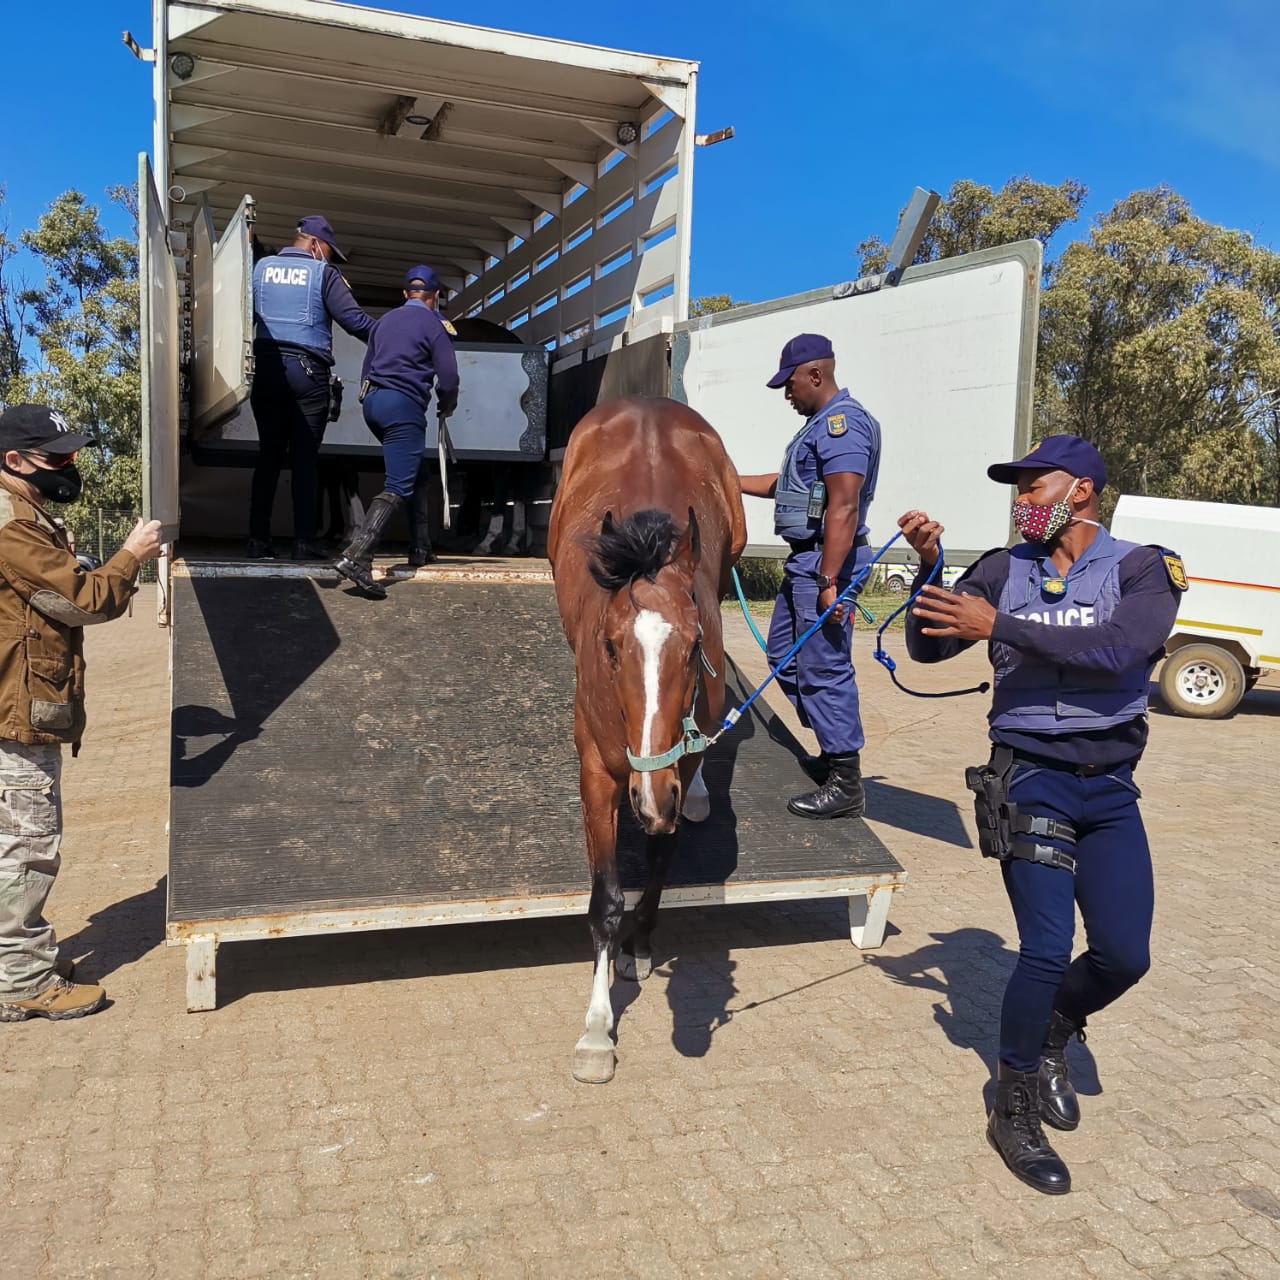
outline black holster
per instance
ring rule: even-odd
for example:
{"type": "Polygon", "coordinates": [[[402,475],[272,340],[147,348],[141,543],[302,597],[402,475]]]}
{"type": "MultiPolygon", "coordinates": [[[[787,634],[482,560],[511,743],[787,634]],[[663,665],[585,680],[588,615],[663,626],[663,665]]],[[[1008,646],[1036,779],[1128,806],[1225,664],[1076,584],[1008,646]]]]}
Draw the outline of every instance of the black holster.
{"type": "Polygon", "coordinates": [[[333,376],[330,383],[330,405],[328,417],[328,422],[336,422],[341,414],[343,402],[344,384],[341,378],[333,376]]]}
{"type": "Polygon", "coordinates": [[[1010,784],[1018,763],[1010,748],[997,746],[986,764],[965,769],[966,787],[975,793],[975,816],[982,855],[1004,862],[1013,857],[1075,872],[1075,857],[1063,850],[1038,842],[1034,837],[1053,838],[1074,846],[1076,837],[1075,827],[1063,821],[1021,813],[1017,804],[1009,799],[1010,784]]]}

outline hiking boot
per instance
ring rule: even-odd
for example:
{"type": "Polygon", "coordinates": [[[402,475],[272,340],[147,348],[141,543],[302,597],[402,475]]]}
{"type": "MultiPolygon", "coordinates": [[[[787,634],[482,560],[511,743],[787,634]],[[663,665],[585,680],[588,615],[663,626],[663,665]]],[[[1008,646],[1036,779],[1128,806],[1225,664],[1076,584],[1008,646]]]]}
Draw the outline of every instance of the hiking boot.
{"type": "Polygon", "coordinates": [[[1052,1014],[1046,1031],[1039,1070],[1039,1112],[1043,1121],[1058,1130],[1071,1131],[1079,1127],[1080,1113],[1077,1094],[1070,1081],[1066,1059],[1066,1047],[1072,1035],[1078,1033],[1081,1041],[1085,1040],[1084,1023],[1076,1024],[1055,1010],[1052,1014]]]}
{"type": "Polygon", "coordinates": [[[387,591],[384,585],[373,576],[371,567],[344,556],[333,561],[333,567],[339,575],[352,583],[368,598],[379,600],[387,598],[387,591]]]}
{"type": "Polygon", "coordinates": [[[100,986],[74,983],[58,976],[53,983],[39,994],[25,999],[0,1002],[0,1022],[17,1022],[32,1017],[44,1017],[54,1020],[66,1020],[86,1016],[101,1008],[106,998],[105,991],[100,986]]]}
{"type": "Polygon", "coordinates": [[[329,548],[314,540],[299,539],[295,542],[291,558],[296,561],[325,561],[330,559],[332,553],[329,548]]]}
{"type": "Polygon", "coordinates": [[[269,540],[250,537],[246,542],[244,554],[245,558],[252,560],[273,560],[277,557],[274,548],[269,540]]]}
{"type": "Polygon", "coordinates": [[[989,1143],[1002,1157],[1009,1170],[1024,1183],[1045,1194],[1057,1195],[1069,1192],[1071,1185],[1069,1170],[1045,1138],[1039,1116],[1039,1076],[1037,1072],[1019,1073],[1002,1062],[999,1064],[996,1102],[990,1114],[987,1132],[989,1143]]]}
{"type": "Polygon", "coordinates": [[[816,791],[792,797],[786,806],[790,812],[810,819],[824,819],[861,816],[865,810],[865,795],[860,773],[860,754],[856,752],[839,754],[833,753],[828,755],[830,766],[827,778],[816,791]]]}

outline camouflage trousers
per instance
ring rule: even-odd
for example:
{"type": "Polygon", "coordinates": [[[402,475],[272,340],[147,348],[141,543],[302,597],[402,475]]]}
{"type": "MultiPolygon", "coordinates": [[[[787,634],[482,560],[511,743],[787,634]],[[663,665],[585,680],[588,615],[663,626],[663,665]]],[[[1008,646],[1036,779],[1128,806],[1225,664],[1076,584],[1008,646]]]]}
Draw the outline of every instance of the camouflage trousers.
{"type": "Polygon", "coordinates": [[[0,998],[27,998],[42,991],[53,980],[57,951],[55,929],[44,919],[44,908],[59,869],[62,822],[60,745],[28,745],[10,740],[0,740],[0,998]]]}

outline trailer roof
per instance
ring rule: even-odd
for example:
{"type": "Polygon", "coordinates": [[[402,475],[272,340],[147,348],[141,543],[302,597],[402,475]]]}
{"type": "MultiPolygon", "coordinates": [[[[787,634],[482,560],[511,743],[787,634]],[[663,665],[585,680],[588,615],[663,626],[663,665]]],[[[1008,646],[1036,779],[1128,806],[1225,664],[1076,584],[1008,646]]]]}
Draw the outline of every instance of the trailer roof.
{"type": "Polygon", "coordinates": [[[560,212],[566,188],[595,174],[601,159],[617,145],[619,124],[642,122],[665,108],[680,116],[697,63],[497,31],[319,0],[155,0],[165,8],[164,76],[167,161],[157,154],[159,172],[176,204],[206,196],[220,231],[246,192],[257,198],[259,237],[275,245],[291,242],[298,217],[311,211],[328,215],[351,262],[346,274],[365,288],[397,288],[406,264],[427,260],[458,286],[466,274],[482,274],[488,257],[504,257],[513,236],[528,238],[539,215],[560,212]]]}

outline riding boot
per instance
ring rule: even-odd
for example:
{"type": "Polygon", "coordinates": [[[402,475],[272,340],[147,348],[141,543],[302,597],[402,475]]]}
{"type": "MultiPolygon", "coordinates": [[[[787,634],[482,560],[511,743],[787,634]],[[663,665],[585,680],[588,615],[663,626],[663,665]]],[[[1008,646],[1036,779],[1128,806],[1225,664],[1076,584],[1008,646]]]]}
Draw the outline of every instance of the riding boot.
{"type": "Polygon", "coordinates": [[[989,1116],[987,1132],[989,1142],[1002,1157],[1009,1170],[1024,1183],[1046,1194],[1064,1194],[1070,1191],[1070,1174],[1065,1164],[1046,1140],[1040,1121],[1038,1106],[1039,1077],[1037,1072],[1019,1073],[1001,1062],[998,1069],[996,1102],[989,1116]]]}
{"type": "Polygon", "coordinates": [[[334,567],[340,575],[353,583],[367,596],[374,599],[384,599],[387,593],[385,587],[372,576],[373,555],[386,525],[404,500],[397,495],[384,490],[373,499],[364,519],[343,554],[334,563],[334,567]]]}
{"type": "Polygon", "coordinates": [[[437,560],[431,544],[430,533],[430,483],[428,477],[420,472],[414,491],[413,501],[409,509],[410,525],[410,548],[408,560],[410,567],[417,568],[433,563],[437,560]]]}
{"type": "Polygon", "coordinates": [[[788,801],[787,809],[792,813],[812,819],[827,819],[850,816],[861,816],[865,810],[865,794],[860,772],[860,752],[828,753],[829,769],[827,778],[816,791],[795,796],[788,801]]]}
{"type": "Polygon", "coordinates": [[[1046,1031],[1039,1070],[1039,1112],[1043,1121],[1058,1130],[1069,1131],[1076,1129],[1080,1121],[1080,1111],[1076,1092],[1069,1079],[1066,1057],[1066,1047],[1072,1035],[1078,1033],[1082,1043],[1085,1038],[1083,1023],[1076,1024],[1054,1009],[1046,1031]]]}

